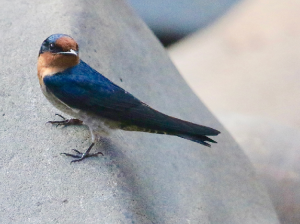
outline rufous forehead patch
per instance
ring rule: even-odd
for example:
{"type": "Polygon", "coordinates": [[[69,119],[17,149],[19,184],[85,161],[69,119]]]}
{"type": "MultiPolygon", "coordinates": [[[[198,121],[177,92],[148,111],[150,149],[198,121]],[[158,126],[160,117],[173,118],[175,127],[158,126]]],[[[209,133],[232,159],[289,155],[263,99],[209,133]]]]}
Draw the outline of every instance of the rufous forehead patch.
{"type": "Polygon", "coordinates": [[[75,40],[69,37],[65,36],[63,36],[56,40],[55,44],[63,49],[64,52],[69,51],[71,49],[77,51],[78,51],[78,45],[75,40]]]}

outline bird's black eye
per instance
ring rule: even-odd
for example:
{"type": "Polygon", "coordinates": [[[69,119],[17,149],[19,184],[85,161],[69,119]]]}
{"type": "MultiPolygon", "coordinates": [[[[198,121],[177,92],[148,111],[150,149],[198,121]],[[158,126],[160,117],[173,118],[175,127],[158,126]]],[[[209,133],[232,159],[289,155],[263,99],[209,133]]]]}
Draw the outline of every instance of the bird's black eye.
{"type": "Polygon", "coordinates": [[[52,42],[49,46],[49,49],[52,50],[53,50],[55,46],[52,42]]]}

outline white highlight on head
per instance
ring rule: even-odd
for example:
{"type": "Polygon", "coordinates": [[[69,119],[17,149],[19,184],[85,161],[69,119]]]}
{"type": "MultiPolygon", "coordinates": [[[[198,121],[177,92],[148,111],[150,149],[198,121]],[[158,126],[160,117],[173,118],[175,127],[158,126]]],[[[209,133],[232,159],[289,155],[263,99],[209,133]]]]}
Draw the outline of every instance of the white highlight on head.
{"type": "Polygon", "coordinates": [[[77,56],[78,54],[78,52],[72,49],[69,50],[71,51],[63,52],[59,52],[55,54],[59,54],[68,55],[73,55],[77,56]]]}

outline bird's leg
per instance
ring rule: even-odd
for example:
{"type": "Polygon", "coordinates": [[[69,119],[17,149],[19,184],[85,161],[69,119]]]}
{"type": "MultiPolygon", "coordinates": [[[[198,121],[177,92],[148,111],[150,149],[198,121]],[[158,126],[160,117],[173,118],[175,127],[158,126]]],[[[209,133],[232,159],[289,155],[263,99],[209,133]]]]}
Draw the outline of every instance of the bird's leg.
{"type": "Polygon", "coordinates": [[[59,114],[55,114],[55,115],[60,117],[64,120],[60,121],[49,121],[46,123],[56,124],[56,126],[63,125],[65,126],[70,125],[81,125],[83,122],[81,120],[77,119],[67,119],[61,115],[59,114]]]}
{"type": "Polygon", "coordinates": [[[95,157],[99,155],[100,153],[103,157],[104,156],[102,152],[99,152],[90,154],[91,149],[92,149],[95,144],[95,136],[93,130],[91,126],[89,126],[89,127],[91,134],[92,139],[92,143],[86,151],[87,152],[82,153],[79,151],[75,149],[72,150],[76,152],[76,154],[62,153],[61,154],[75,158],[78,158],[76,159],[71,161],[71,163],[76,162],[78,162],[84,160],[86,158],[91,157],[95,157]]]}
{"type": "Polygon", "coordinates": [[[95,157],[99,155],[100,153],[103,157],[103,153],[101,152],[94,153],[90,154],[90,150],[91,150],[95,143],[93,142],[86,151],[85,153],[81,153],[81,152],[75,149],[71,149],[76,152],[76,154],[62,153],[61,154],[75,158],[78,158],[76,159],[71,161],[71,163],[76,162],[78,162],[84,160],[86,158],[91,157],[95,157]]]}

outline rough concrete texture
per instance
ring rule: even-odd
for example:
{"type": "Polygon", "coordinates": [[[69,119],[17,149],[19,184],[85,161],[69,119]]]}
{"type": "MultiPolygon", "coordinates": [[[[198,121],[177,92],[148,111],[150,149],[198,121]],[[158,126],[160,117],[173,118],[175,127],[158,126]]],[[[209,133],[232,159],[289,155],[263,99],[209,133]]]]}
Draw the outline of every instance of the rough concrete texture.
{"type": "Polygon", "coordinates": [[[291,0],[286,1],[274,0],[246,0],[229,12],[226,16],[209,28],[196,34],[175,46],[169,52],[174,62],[194,91],[215,114],[242,147],[251,160],[269,191],[272,200],[282,223],[295,224],[300,224],[300,140],[300,97],[300,82],[299,78],[300,64],[300,36],[299,15],[300,2],[291,0]]]}
{"type": "Polygon", "coordinates": [[[230,136],[192,92],[176,70],[162,47],[145,25],[136,16],[123,1],[78,1],[69,0],[59,1],[9,1],[5,0],[0,3],[1,14],[0,63],[0,112],[0,149],[2,150],[0,180],[0,223],[181,223],[278,223],[277,218],[264,188],[259,182],[251,165],[247,158],[230,136]],[[95,149],[104,153],[103,157],[88,159],[80,163],[69,165],[70,159],[59,154],[74,148],[81,150],[89,146],[90,136],[86,127],[74,127],[56,128],[44,123],[49,120],[59,119],[53,115],[58,111],[50,105],[41,93],[36,75],[36,62],[40,44],[48,35],[59,32],[70,34],[80,43],[81,58],[112,80],[155,108],[171,115],[213,127],[222,131],[221,135],[215,138],[219,142],[210,148],[179,138],[145,133],[117,132],[101,144],[97,144],[95,149]]]}

